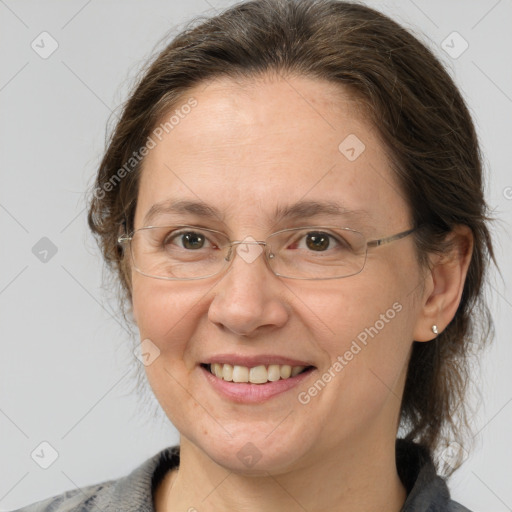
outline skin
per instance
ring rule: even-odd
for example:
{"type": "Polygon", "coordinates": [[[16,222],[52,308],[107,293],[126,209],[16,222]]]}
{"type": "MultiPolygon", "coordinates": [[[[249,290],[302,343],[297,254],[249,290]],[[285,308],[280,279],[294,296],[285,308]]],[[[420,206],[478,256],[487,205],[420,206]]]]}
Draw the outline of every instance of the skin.
{"type": "MultiPolygon", "coordinates": [[[[407,496],[396,470],[395,449],[400,405],[412,343],[433,340],[432,324],[436,324],[441,332],[453,317],[460,299],[472,248],[471,233],[462,226],[453,233],[456,249],[450,257],[431,257],[431,270],[418,267],[412,236],[370,250],[362,273],[345,279],[314,281],[284,279],[273,275],[261,256],[250,264],[236,256],[229,270],[218,276],[198,281],[167,281],[150,278],[132,270],[133,314],[143,340],[148,338],[160,349],[160,356],[146,368],[148,380],[165,413],[180,432],[181,468],[167,474],[154,495],[157,512],[176,510],[220,511],[229,510],[352,511],[399,511],[407,496]],[[237,404],[219,395],[205,380],[198,365],[213,354],[227,352],[248,355],[271,353],[313,362],[316,369],[301,386],[257,405],[237,404]],[[357,335],[374,324],[397,302],[402,308],[307,405],[297,401],[298,392],[306,390],[346,352],[357,335]],[[262,458],[249,468],[236,455],[248,441],[255,445],[262,458]]],[[[311,225],[334,224],[356,227],[370,239],[383,237],[411,228],[410,211],[398,186],[375,128],[361,114],[348,92],[320,80],[294,76],[281,78],[267,77],[239,82],[224,78],[200,84],[184,96],[183,104],[192,95],[199,104],[150,151],[143,165],[134,228],[142,228],[144,215],[154,203],[173,197],[204,201],[221,210],[221,218],[204,219],[192,215],[164,216],[151,224],[179,223],[198,224],[227,233],[231,240],[243,240],[247,235],[263,241],[269,233],[292,226],[275,223],[272,214],[276,205],[285,206],[301,199],[341,201],[351,210],[366,210],[366,217],[335,219],[326,215],[304,221],[311,225]],[[356,134],[367,149],[352,163],[337,148],[348,134],[356,134]]]]}

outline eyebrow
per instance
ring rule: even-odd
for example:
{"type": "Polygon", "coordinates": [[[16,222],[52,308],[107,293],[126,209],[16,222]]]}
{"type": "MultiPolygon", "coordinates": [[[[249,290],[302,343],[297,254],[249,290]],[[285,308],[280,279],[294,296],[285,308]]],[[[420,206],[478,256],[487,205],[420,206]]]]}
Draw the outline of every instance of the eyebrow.
{"type": "MultiPolygon", "coordinates": [[[[360,217],[364,219],[368,218],[369,214],[366,210],[349,210],[341,204],[335,201],[322,201],[302,200],[290,205],[276,206],[272,219],[277,223],[287,221],[310,218],[322,215],[327,215],[339,217],[360,217]]],[[[145,226],[160,214],[190,214],[207,219],[216,219],[222,222],[224,217],[221,211],[216,208],[201,201],[181,200],[175,200],[169,199],[152,205],[144,217],[143,222],[145,226]]]]}

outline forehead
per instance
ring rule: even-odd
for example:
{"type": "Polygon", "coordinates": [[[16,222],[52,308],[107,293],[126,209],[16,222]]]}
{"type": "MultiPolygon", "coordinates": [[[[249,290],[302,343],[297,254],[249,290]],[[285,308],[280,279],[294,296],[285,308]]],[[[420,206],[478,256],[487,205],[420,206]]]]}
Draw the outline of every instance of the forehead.
{"type": "Polygon", "coordinates": [[[178,121],[162,133],[143,163],[135,222],[139,225],[153,205],[180,199],[204,203],[222,213],[219,221],[246,225],[271,222],[271,211],[279,211],[300,200],[337,202],[352,211],[367,211],[369,222],[391,220],[394,215],[403,218],[406,206],[400,195],[383,146],[373,125],[369,122],[357,100],[347,91],[331,83],[312,78],[288,77],[236,81],[226,78],[200,84],[186,92],[170,111],[178,121]],[[191,98],[195,103],[194,108],[180,110],[180,105],[190,104],[191,98]]]}

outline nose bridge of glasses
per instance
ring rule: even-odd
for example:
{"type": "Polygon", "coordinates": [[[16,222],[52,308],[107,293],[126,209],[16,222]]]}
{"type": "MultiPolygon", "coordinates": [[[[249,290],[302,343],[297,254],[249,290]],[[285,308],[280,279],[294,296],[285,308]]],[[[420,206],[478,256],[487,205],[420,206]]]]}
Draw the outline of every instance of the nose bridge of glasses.
{"type": "Polygon", "coordinates": [[[248,263],[250,263],[256,259],[264,250],[263,246],[267,246],[267,241],[255,240],[253,237],[249,236],[242,240],[233,241],[227,244],[228,252],[225,258],[226,261],[231,261],[232,259],[233,252],[235,252],[248,263]]]}

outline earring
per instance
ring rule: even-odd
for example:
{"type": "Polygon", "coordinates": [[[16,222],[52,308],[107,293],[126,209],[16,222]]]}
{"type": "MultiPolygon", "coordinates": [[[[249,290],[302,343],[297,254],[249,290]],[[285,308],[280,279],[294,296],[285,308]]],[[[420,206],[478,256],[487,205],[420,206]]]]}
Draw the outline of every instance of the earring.
{"type": "Polygon", "coordinates": [[[432,328],[433,333],[437,335],[438,333],[438,329],[437,325],[433,325],[432,328]]]}

